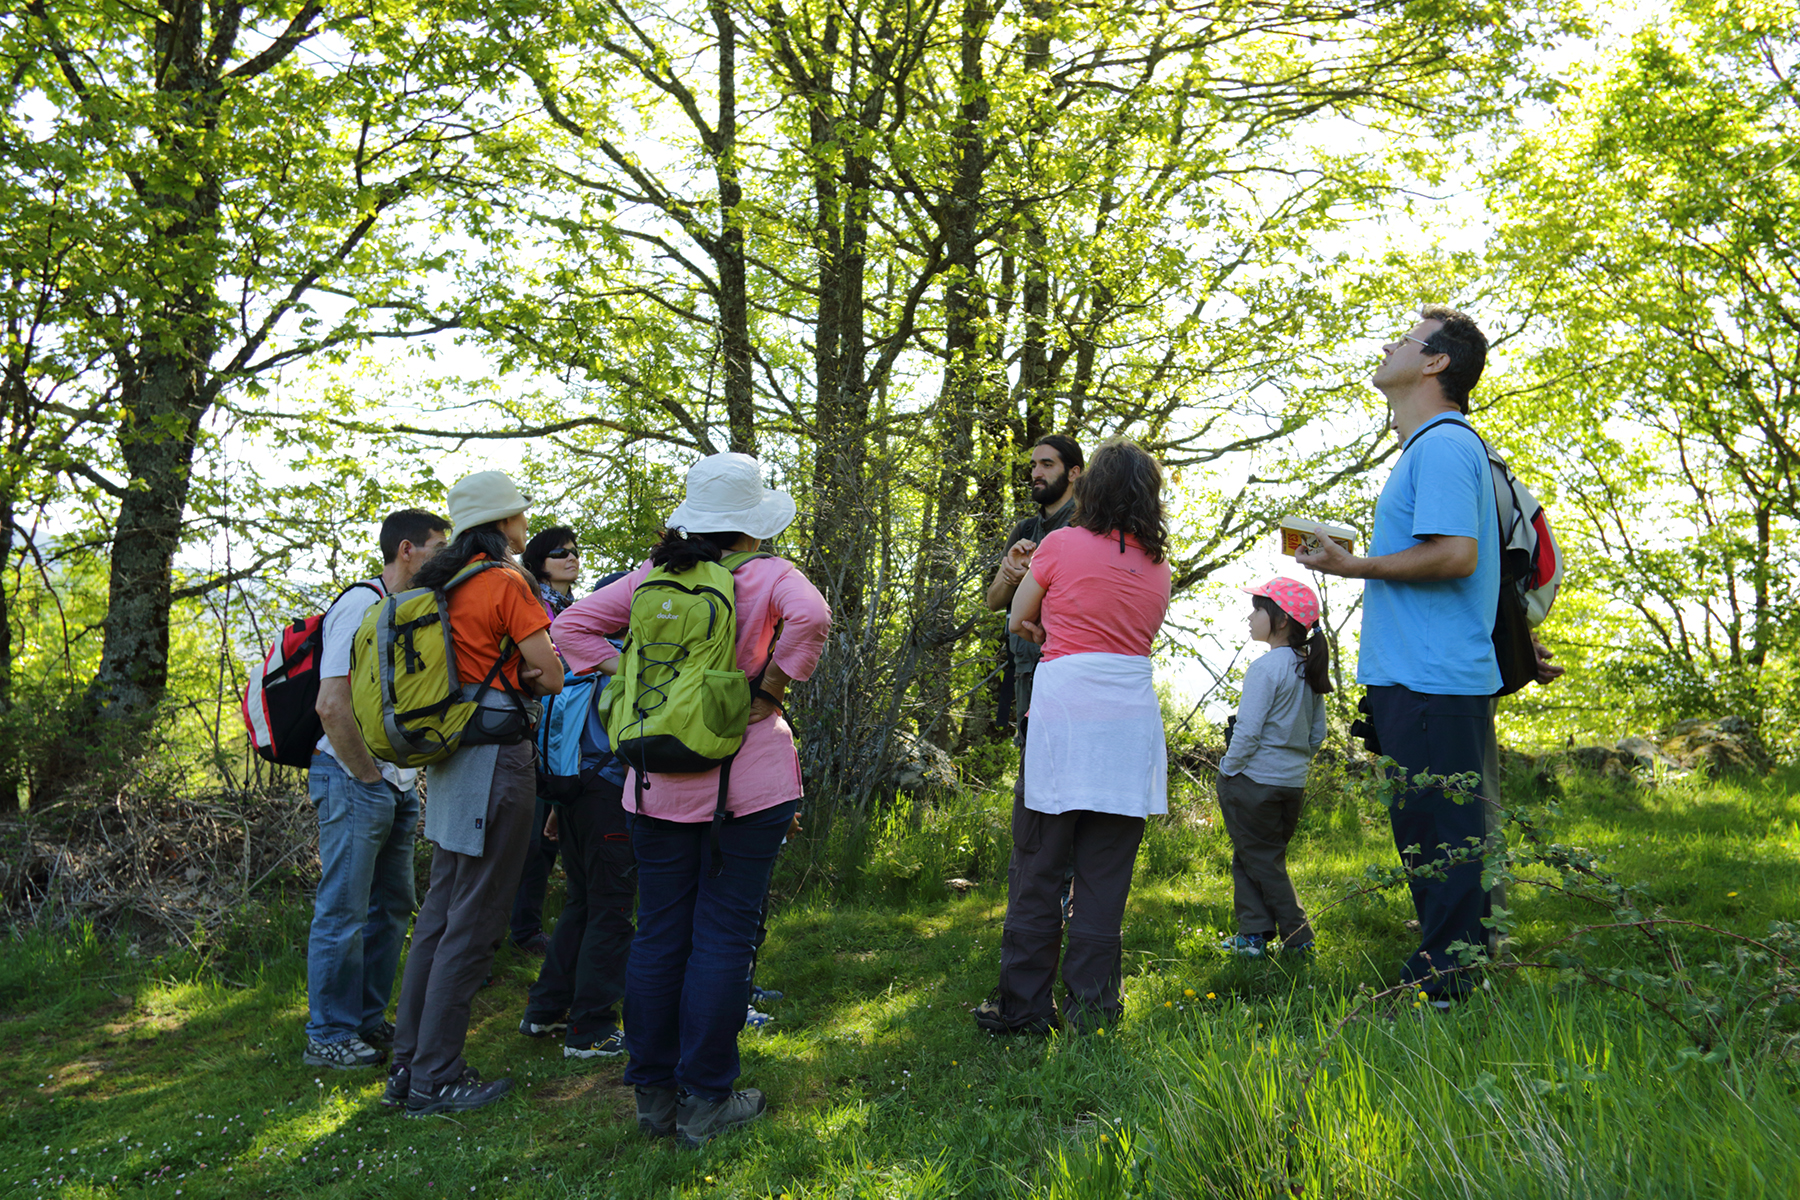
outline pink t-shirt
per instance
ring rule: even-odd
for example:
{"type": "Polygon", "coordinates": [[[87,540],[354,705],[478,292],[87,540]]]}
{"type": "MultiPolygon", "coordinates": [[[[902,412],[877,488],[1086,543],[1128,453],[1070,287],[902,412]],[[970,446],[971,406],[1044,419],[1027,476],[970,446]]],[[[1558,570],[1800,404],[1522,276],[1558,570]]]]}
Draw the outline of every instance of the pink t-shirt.
{"type": "MultiPolygon", "coordinates": [[[[773,654],[774,662],[794,681],[809,679],[822,652],[830,624],[830,610],[819,592],[792,563],[776,557],[747,562],[734,576],[738,615],[738,665],[752,676],[762,669],[779,622],[782,629],[773,654]]],[[[803,796],[796,744],[789,723],[779,714],[749,726],[729,779],[728,812],[741,817],[803,796]]],[[[584,671],[619,654],[605,638],[628,625],[632,593],[651,568],[647,561],[626,576],[576,602],[556,618],[551,634],[572,671],[584,671]]],[[[660,819],[690,823],[710,820],[717,804],[719,771],[690,774],[648,773],[643,794],[643,813],[660,819]]],[[[624,803],[629,811],[636,799],[635,773],[627,773],[624,803]]]]}
{"type": "Polygon", "coordinates": [[[1127,533],[1122,549],[1118,534],[1100,535],[1080,527],[1065,527],[1046,535],[1031,558],[1030,572],[1046,591],[1039,620],[1046,632],[1042,662],[1071,654],[1096,652],[1148,657],[1168,608],[1173,574],[1169,562],[1154,563],[1136,539],[1127,533]]]}

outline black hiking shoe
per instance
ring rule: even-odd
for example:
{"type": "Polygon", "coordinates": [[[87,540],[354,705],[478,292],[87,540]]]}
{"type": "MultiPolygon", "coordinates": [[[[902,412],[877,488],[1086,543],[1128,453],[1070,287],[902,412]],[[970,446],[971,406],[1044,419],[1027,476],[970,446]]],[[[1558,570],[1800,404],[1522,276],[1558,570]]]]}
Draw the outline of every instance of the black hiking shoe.
{"type": "Polygon", "coordinates": [[[396,1025],[384,1019],[360,1031],[358,1035],[365,1044],[378,1049],[390,1050],[397,1034],[396,1025]]]}
{"type": "Polygon", "coordinates": [[[407,1102],[411,1088],[410,1067],[404,1064],[390,1066],[386,1086],[379,1102],[383,1106],[389,1108],[403,1107],[407,1102]]]}
{"type": "Polygon", "coordinates": [[[1042,1016],[1018,1021],[1008,1018],[1003,1012],[997,998],[991,997],[971,1011],[978,1028],[995,1035],[1009,1035],[1021,1033],[1047,1036],[1058,1028],[1055,1016],[1042,1016]]]}
{"type": "Polygon", "coordinates": [[[434,1089],[423,1090],[415,1086],[411,1088],[406,1103],[407,1116],[423,1116],[437,1113],[470,1111],[498,1101],[511,1090],[512,1080],[505,1078],[483,1083],[474,1068],[466,1068],[461,1077],[434,1089]]]}
{"type": "Polygon", "coordinates": [[[569,1026],[565,1015],[546,1018],[535,1018],[528,1014],[521,1019],[518,1032],[525,1036],[539,1039],[566,1032],[569,1026]]]}

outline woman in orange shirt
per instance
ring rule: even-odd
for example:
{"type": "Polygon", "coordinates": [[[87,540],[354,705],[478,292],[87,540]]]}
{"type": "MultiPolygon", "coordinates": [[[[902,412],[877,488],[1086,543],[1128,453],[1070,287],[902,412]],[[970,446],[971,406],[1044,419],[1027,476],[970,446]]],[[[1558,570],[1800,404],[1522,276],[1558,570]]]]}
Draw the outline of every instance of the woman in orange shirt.
{"type": "Polygon", "coordinates": [[[486,560],[498,565],[475,574],[450,592],[448,610],[459,681],[484,683],[481,702],[492,718],[476,720],[490,729],[509,729],[485,744],[465,744],[450,758],[429,768],[425,837],[435,845],[429,888],[415,922],[402,984],[385,1103],[416,1115],[478,1108],[504,1096],[511,1080],[482,1081],[463,1058],[471,1005],[504,933],[527,849],[536,805],[531,732],[537,704],[524,696],[560,692],[564,674],[548,633],[549,619],[534,582],[514,557],[526,544],[526,500],[503,472],[486,470],[460,480],[448,493],[453,539],[414,577],[413,586],[442,589],[466,567],[486,560]]]}

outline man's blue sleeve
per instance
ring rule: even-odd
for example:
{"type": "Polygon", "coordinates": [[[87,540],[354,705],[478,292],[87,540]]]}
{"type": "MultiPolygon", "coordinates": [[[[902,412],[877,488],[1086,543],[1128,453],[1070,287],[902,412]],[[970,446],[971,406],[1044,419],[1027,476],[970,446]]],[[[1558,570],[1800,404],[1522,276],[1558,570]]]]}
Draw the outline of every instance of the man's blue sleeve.
{"type": "Polygon", "coordinates": [[[1411,449],[1415,501],[1412,535],[1417,538],[1433,535],[1480,537],[1484,519],[1483,488],[1491,494],[1491,482],[1483,444],[1475,437],[1458,429],[1430,432],[1411,449]]]}

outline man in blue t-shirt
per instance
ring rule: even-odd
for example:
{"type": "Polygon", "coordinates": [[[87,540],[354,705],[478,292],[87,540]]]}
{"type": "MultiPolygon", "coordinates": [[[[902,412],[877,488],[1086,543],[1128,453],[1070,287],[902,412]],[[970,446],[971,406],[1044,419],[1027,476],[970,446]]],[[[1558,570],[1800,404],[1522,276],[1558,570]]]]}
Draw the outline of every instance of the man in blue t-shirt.
{"type": "MultiPolygon", "coordinates": [[[[1386,396],[1402,452],[1377,501],[1369,557],[1352,556],[1328,540],[1318,552],[1297,554],[1300,563],[1325,573],[1366,580],[1358,668],[1380,749],[1411,779],[1423,771],[1437,777],[1481,774],[1493,729],[1492,697],[1501,684],[1492,638],[1499,592],[1500,546],[1494,494],[1484,446],[1467,421],[1468,399],[1484,368],[1488,340],[1466,313],[1429,306],[1411,331],[1388,343],[1371,381],[1386,396]]],[[[1448,866],[1441,879],[1412,877],[1411,889],[1421,933],[1420,947],[1406,963],[1404,975],[1441,1007],[1467,992],[1467,973],[1441,974],[1461,965],[1452,945],[1486,946],[1488,895],[1482,888],[1479,856],[1448,866]]],[[[1409,869],[1483,844],[1485,823],[1479,787],[1456,790],[1408,785],[1389,811],[1397,848],[1409,869]]]]}

